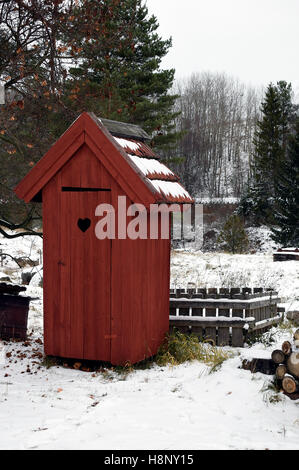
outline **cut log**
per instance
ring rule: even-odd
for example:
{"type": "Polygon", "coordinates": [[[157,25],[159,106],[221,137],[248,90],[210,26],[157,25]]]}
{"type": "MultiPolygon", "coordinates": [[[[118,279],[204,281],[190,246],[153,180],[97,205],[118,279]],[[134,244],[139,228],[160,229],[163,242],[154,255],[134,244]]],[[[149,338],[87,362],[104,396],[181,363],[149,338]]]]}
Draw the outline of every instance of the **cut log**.
{"type": "Polygon", "coordinates": [[[293,352],[289,357],[287,361],[287,364],[288,372],[297,378],[299,378],[299,352],[293,352]]]}
{"type": "Polygon", "coordinates": [[[272,359],[276,364],[280,364],[284,363],[286,358],[285,355],[282,350],[274,350],[271,355],[272,359]]]}
{"type": "Polygon", "coordinates": [[[268,375],[274,375],[276,371],[277,366],[272,359],[255,358],[250,361],[246,360],[245,359],[242,363],[242,368],[246,370],[250,370],[253,373],[259,372],[268,375]]]}
{"type": "Polygon", "coordinates": [[[287,372],[287,368],[285,364],[281,364],[276,368],[276,372],[275,372],[277,379],[282,380],[287,372]]]}
{"type": "Polygon", "coordinates": [[[292,344],[288,341],[284,341],[284,343],[282,345],[282,350],[285,355],[288,356],[292,353],[292,344]]]}
{"type": "Polygon", "coordinates": [[[286,393],[291,394],[296,392],[299,391],[299,384],[297,380],[293,377],[292,376],[287,374],[283,379],[282,384],[283,389],[286,393]]]}

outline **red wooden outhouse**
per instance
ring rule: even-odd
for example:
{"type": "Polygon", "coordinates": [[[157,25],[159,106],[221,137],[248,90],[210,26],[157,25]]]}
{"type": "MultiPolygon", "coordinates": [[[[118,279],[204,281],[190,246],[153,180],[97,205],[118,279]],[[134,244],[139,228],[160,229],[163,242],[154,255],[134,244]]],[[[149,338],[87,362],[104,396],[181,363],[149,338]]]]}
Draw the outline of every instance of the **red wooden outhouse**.
{"type": "Polygon", "coordinates": [[[96,209],[101,203],[115,207],[116,220],[119,213],[119,196],[125,196],[126,208],[133,203],[142,204],[148,211],[151,204],[192,203],[192,198],[179,182],[177,176],[160,162],[159,158],[147,144],[148,135],[138,126],[98,118],[91,113],[83,113],[79,117],[19,184],[15,189],[17,196],[27,202],[42,201],[43,212],[44,306],[44,346],[46,355],[70,358],[106,361],[114,364],[135,363],[155,354],[169,326],[170,239],[157,238],[133,239],[123,236],[123,229],[116,223],[115,238],[99,239],[96,235],[96,225],[100,219],[96,209]]]}

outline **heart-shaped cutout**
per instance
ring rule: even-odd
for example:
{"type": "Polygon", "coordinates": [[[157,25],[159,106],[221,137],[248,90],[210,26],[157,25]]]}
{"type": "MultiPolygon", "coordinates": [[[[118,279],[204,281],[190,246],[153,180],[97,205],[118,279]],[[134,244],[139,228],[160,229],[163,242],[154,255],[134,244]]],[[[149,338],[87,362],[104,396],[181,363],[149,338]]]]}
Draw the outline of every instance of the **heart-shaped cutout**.
{"type": "Polygon", "coordinates": [[[80,217],[77,224],[80,229],[83,233],[87,231],[89,228],[91,224],[91,220],[87,218],[85,219],[81,219],[80,217]]]}

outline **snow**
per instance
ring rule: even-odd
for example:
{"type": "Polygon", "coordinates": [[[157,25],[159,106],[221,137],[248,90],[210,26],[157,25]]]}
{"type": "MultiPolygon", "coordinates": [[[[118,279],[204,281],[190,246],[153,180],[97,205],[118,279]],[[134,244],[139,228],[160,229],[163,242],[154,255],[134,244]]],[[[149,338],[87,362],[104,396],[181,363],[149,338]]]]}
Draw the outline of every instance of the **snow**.
{"type": "MultiPolygon", "coordinates": [[[[178,300],[181,302],[185,300],[191,303],[201,303],[205,304],[207,301],[207,299],[193,298],[186,298],[180,297],[178,300]]],[[[232,299],[226,298],[220,298],[220,297],[216,299],[212,298],[208,299],[209,303],[216,303],[222,302],[220,303],[225,303],[225,302],[230,304],[232,303],[232,299]]],[[[251,299],[233,299],[233,303],[240,303],[244,304],[248,303],[249,304],[253,302],[253,301],[252,297],[251,299]]],[[[266,296],[262,297],[258,297],[258,300],[261,301],[268,300],[270,296],[266,296]]],[[[274,300],[278,298],[278,296],[272,294],[271,299],[274,300]]]]}
{"type": "Polygon", "coordinates": [[[246,229],[249,241],[251,246],[255,247],[256,250],[263,252],[270,252],[273,256],[273,252],[278,248],[277,243],[273,241],[271,237],[271,233],[270,229],[266,226],[260,226],[258,227],[250,227],[246,229]]]}
{"type": "Polygon", "coordinates": [[[234,205],[239,203],[241,199],[234,197],[231,196],[231,197],[214,198],[210,197],[196,197],[195,199],[196,203],[201,204],[211,205],[216,204],[221,204],[234,205]]]}
{"type": "Polygon", "coordinates": [[[114,137],[118,144],[125,149],[129,149],[134,152],[138,150],[140,146],[139,143],[128,140],[127,139],[114,137]]]}
{"type": "Polygon", "coordinates": [[[129,155],[130,158],[133,162],[142,172],[145,176],[155,173],[166,176],[170,176],[168,175],[174,176],[173,172],[164,165],[157,160],[153,159],[145,158],[138,157],[133,155],[129,155]]]}
{"type": "Polygon", "coordinates": [[[191,196],[189,194],[179,183],[175,182],[156,180],[148,180],[155,188],[158,192],[162,193],[167,196],[170,196],[174,198],[186,198],[191,200],[191,196]]]}
{"type": "MultiPolygon", "coordinates": [[[[274,343],[262,341],[243,348],[224,348],[234,354],[214,372],[206,364],[196,361],[172,367],[154,365],[148,369],[136,370],[125,375],[112,369],[103,369],[92,373],[59,366],[47,368],[43,365],[42,324],[42,288],[32,281],[25,294],[40,298],[30,303],[29,322],[29,341],[25,343],[11,342],[0,345],[0,449],[95,449],[118,450],[142,449],[179,450],[198,449],[233,450],[240,449],[299,450],[299,428],[298,401],[292,401],[281,393],[276,394],[271,388],[272,377],[258,373],[254,374],[241,368],[242,360],[257,357],[270,358],[272,350],[280,347],[284,340],[290,339],[291,330],[273,327],[270,336],[274,343]]],[[[261,253],[253,255],[234,255],[214,253],[189,252],[178,250],[172,253],[171,274],[172,283],[184,288],[190,281],[198,285],[223,286],[229,279],[232,284],[248,281],[248,285],[271,284],[278,292],[287,307],[298,302],[299,274],[299,263],[294,261],[273,262],[270,253],[261,253]]],[[[35,261],[40,261],[41,240],[37,237],[23,237],[13,240],[0,239],[0,248],[5,252],[18,257],[31,256],[35,261]]],[[[9,276],[13,282],[20,282],[22,272],[11,259],[5,258],[0,266],[2,277],[9,276]]],[[[39,263],[34,269],[40,272],[43,266],[39,263]]]]}
{"type": "Polygon", "coordinates": [[[257,287],[270,288],[277,292],[283,306],[288,310],[299,310],[299,261],[291,261],[273,262],[273,254],[270,252],[262,252],[251,254],[205,253],[193,251],[176,250],[172,255],[171,272],[171,288],[177,288],[200,287],[246,287],[253,288],[257,287]]]}
{"type": "Polygon", "coordinates": [[[294,255],[299,256],[299,252],[297,251],[298,252],[294,251],[293,252],[291,251],[276,251],[278,252],[274,252],[273,254],[280,255],[294,255]]]}
{"type": "MultiPolygon", "coordinates": [[[[188,322],[204,323],[209,322],[214,323],[217,319],[217,322],[223,322],[227,323],[229,321],[231,324],[236,323],[242,322],[246,319],[242,317],[234,317],[218,316],[214,317],[198,316],[191,316],[189,317],[185,315],[184,316],[180,316],[170,315],[170,320],[180,321],[184,322],[188,317],[188,322]]],[[[246,321],[250,323],[255,321],[255,317],[248,317],[247,316],[246,321]]]]}

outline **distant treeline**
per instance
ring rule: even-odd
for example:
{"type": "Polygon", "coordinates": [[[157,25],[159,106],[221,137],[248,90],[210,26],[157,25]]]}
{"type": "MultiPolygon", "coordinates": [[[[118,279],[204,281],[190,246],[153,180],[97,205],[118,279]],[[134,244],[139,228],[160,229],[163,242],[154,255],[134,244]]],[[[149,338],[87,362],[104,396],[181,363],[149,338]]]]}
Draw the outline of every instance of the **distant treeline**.
{"type": "Polygon", "coordinates": [[[177,109],[180,113],[176,120],[176,127],[178,132],[183,131],[184,134],[175,151],[167,153],[165,157],[177,159],[174,168],[181,177],[190,192],[196,196],[215,197],[241,196],[248,181],[253,151],[253,141],[257,123],[260,113],[260,106],[263,94],[262,90],[247,86],[224,74],[214,73],[194,74],[188,79],[176,83],[175,91],[179,96],[176,103],[177,109]]]}

